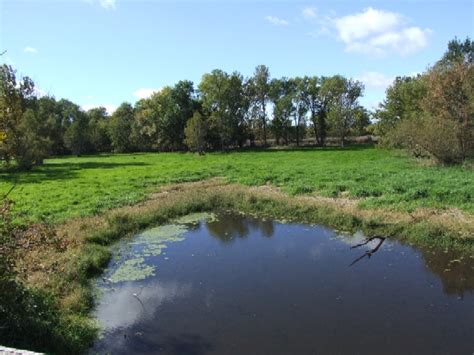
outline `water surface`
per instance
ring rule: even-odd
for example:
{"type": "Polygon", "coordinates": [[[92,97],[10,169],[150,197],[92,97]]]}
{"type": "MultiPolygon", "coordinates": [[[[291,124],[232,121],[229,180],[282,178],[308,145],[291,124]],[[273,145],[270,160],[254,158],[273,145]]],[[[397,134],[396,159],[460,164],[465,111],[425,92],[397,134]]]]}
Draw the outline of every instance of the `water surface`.
{"type": "Polygon", "coordinates": [[[474,348],[474,256],[461,257],[444,250],[417,250],[393,241],[374,240],[357,248],[350,248],[366,239],[362,235],[344,236],[326,228],[301,224],[287,224],[224,212],[217,216],[199,215],[145,232],[117,246],[116,255],[99,286],[102,291],[98,304],[96,314],[103,328],[103,336],[93,347],[92,352],[122,354],[414,354],[473,354],[474,348]],[[369,257],[367,253],[378,246],[378,250],[369,257]]]}

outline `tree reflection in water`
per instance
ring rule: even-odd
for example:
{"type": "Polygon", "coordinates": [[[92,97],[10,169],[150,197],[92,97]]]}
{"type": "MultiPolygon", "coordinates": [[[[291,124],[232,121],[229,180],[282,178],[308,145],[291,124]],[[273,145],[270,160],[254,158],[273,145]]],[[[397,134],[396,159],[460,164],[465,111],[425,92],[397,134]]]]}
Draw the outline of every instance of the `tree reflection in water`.
{"type": "Polygon", "coordinates": [[[219,217],[225,220],[225,224],[220,221],[208,222],[206,225],[207,229],[211,235],[225,243],[233,242],[237,238],[246,238],[251,231],[260,231],[262,236],[269,238],[273,236],[274,232],[274,223],[270,220],[258,219],[243,215],[235,214],[223,214],[219,217]]]}

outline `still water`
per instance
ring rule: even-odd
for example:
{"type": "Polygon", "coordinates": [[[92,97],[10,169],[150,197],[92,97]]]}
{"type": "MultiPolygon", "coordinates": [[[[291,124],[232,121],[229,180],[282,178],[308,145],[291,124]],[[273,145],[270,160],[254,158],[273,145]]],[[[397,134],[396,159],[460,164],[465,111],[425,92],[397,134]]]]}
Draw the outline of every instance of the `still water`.
{"type": "Polygon", "coordinates": [[[100,290],[96,313],[103,330],[102,338],[95,343],[90,353],[136,354],[474,354],[474,256],[460,257],[444,250],[418,250],[394,241],[377,239],[355,248],[350,248],[366,240],[362,235],[348,236],[323,227],[264,220],[232,213],[216,215],[197,214],[180,219],[169,225],[148,230],[117,246],[115,256],[103,278],[97,282],[100,290]]]}

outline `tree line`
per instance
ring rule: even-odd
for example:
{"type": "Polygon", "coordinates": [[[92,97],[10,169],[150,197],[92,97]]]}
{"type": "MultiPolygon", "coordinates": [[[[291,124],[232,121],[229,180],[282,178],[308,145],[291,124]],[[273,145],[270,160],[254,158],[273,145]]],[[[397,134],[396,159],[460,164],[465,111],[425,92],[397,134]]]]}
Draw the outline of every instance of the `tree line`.
{"type": "Polygon", "coordinates": [[[300,144],[305,137],[312,136],[316,145],[325,146],[328,133],[339,138],[341,146],[349,134],[362,134],[370,122],[369,113],[358,103],[364,89],[362,83],[337,75],[330,77],[317,77],[271,78],[268,67],[260,64],[250,78],[244,78],[239,72],[227,73],[219,69],[205,74],[196,88],[191,81],[183,80],[172,86],[165,87],[148,98],[140,100],[133,106],[129,103],[122,103],[113,114],[109,115],[104,107],[97,107],[84,112],[79,105],[65,99],[57,100],[51,96],[37,97],[32,79],[25,77],[17,78],[15,70],[10,65],[3,65],[0,69],[0,158],[7,165],[13,162],[20,168],[28,169],[43,162],[44,158],[56,155],[119,152],[191,150],[201,152],[209,150],[224,150],[258,143],[266,147],[270,138],[277,144],[300,144]]]}
{"type": "Polygon", "coordinates": [[[382,143],[390,147],[404,148],[419,157],[430,157],[440,163],[447,164],[462,163],[474,157],[474,42],[467,38],[463,41],[455,39],[448,43],[448,48],[440,60],[423,73],[413,77],[398,77],[386,92],[386,98],[374,115],[378,120],[375,132],[382,137],[382,143]]]}

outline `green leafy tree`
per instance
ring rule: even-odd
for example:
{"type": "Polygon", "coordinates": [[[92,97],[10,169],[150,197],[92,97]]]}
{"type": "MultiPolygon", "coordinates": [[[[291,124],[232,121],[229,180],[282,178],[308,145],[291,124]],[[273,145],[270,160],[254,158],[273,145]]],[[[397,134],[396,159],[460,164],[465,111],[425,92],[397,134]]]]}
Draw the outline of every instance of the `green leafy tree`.
{"type": "Polygon", "coordinates": [[[30,78],[24,77],[19,81],[17,81],[15,72],[11,66],[4,65],[0,67],[0,156],[7,164],[14,159],[20,169],[29,169],[34,165],[41,164],[47,155],[50,148],[50,142],[42,133],[44,130],[44,124],[35,111],[36,105],[36,97],[34,93],[34,83],[30,78]]]}
{"type": "Polygon", "coordinates": [[[104,107],[99,107],[97,108],[93,108],[87,111],[86,114],[88,119],[89,131],[89,136],[91,147],[94,152],[107,152],[111,150],[111,144],[110,139],[107,132],[108,128],[108,124],[109,118],[107,111],[104,107]]]}
{"type": "Polygon", "coordinates": [[[260,65],[256,67],[253,77],[250,79],[249,86],[249,94],[252,99],[252,106],[254,114],[257,118],[262,126],[263,132],[263,141],[265,147],[267,144],[267,104],[270,98],[269,96],[270,92],[270,82],[271,84],[269,68],[264,65],[260,65]]]}
{"type": "Polygon", "coordinates": [[[271,129],[278,145],[282,138],[285,142],[285,144],[288,144],[291,130],[291,118],[294,112],[293,99],[295,89],[292,81],[285,77],[280,79],[273,79],[271,83],[270,98],[273,103],[273,118],[271,126],[271,129]]]}
{"type": "Polygon", "coordinates": [[[191,119],[187,123],[185,129],[185,142],[188,148],[192,151],[197,152],[201,154],[206,150],[207,144],[207,123],[203,116],[197,110],[191,119]]]}
{"type": "Polygon", "coordinates": [[[67,148],[74,154],[79,156],[79,155],[90,152],[91,148],[89,128],[89,123],[88,116],[81,109],[78,105],[71,104],[64,113],[66,116],[69,123],[64,135],[64,141],[67,148]]]}
{"type": "Polygon", "coordinates": [[[324,147],[327,134],[327,119],[328,107],[330,99],[328,90],[324,90],[324,84],[326,80],[326,77],[319,78],[315,76],[311,77],[306,77],[306,90],[309,114],[314,132],[316,144],[324,147]]]}
{"type": "Polygon", "coordinates": [[[131,131],[134,118],[134,110],[132,106],[128,103],[122,103],[112,115],[108,127],[108,133],[111,141],[112,147],[115,152],[130,152],[134,150],[133,142],[131,136],[131,131]]]}
{"type": "Polygon", "coordinates": [[[332,128],[335,133],[340,139],[340,143],[341,147],[344,147],[346,137],[355,123],[355,114],[360,105],[358,103],[358,98],[362,95],[363,89],[362,83],[337,75],[332,77],[325,82],[325,88],[331,99],[330,98],[328,117],[332,128]]]}
{"type": "Polygon", "coordinates": [[[248,111],[249,103],[248,98],[245,93],[245,85],[242,77],[239,73],[235,72],[230,75],[221,70],[213,70],[212,72],[204,75],[199,86],[199,91],[203,109],[209,114],[209,119],[210,143],[215,147],[226,148],[237,145],[242,145],[246,137],[247,127],[246,116],[248,111]]]}
{"type": "Polygon", "coordinates": [[[426,94],[427,87],[426,89],[425,77],[421,75],[414,77],[397,77],[392,85],[386,90],[386,97],[384,101],[376,112],[375,115],[378,120],[377,129],[378,134],[384,135],[395,127],[397,123],[405,119],[409,119],[422,113],[421,103],[426,94]]]}
{"type": "Polygon", "coordinates": [[[305,123],[306,114],[308,113],[309,105],[307,85],[308,87],[308,78],[297,77],[292,79],[293,84],[294,88],[293,99],[294,111],[293,115],[295,128],[296,132],[296,145],[299,146],[300,142],[300,132],[302,127],[305,123]]]}

